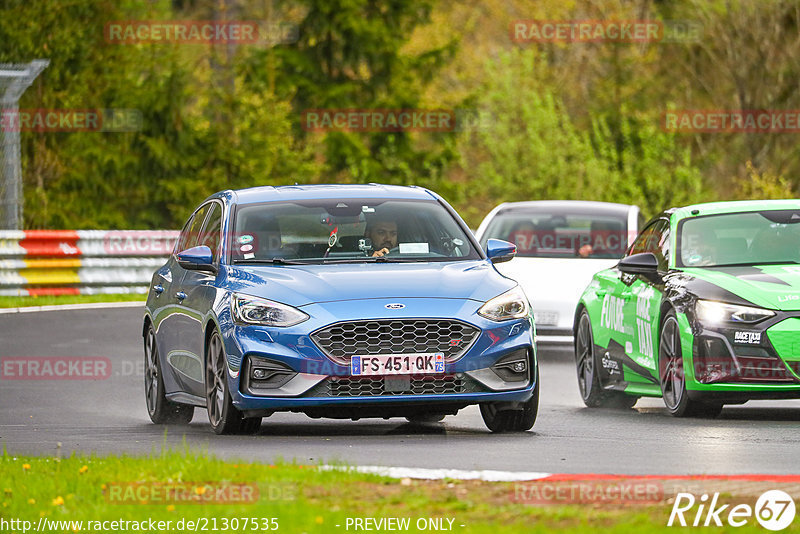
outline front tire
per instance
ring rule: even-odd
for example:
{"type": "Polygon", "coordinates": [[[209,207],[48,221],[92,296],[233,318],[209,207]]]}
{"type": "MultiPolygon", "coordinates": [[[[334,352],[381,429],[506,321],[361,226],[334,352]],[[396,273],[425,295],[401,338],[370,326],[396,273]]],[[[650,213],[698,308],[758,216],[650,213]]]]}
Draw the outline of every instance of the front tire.
{"type": "Polygon", "coordinates": [[[602,389],[597,371],[597,359],[595,354],[591,321],[587,312],[583,310],[580,315],[577,332],[575,338],[575,356],[579,390],[584,404],[588,407],[599,407],[623,409],[629,409],[633,407],[639,398],[618,391],[602,389]]]}
{"type": "Polygon", "coordinates": [[[722,405],[715,403],[705,403],[691,400],[687,393],[679,326],[674,311],[669,311],[662,325],[659,340],[659,380],[665,405],[670,413],[676,417],[689,417],[696,416],[713,418],[719,415],[722,410],[722,405]]]}
{"type": "Polygon", "coordinates": [[[522,408],[514,409],[503,409],[502,404],[492,403],[485,403],[480,405],[481,414],[485,424],[490,431],[494,433],[511,432],[523,432],[531,429],[534,425],[538,414],[540,381],[538,369],[538,365],[535,374],[536,384],[531,398],[523,404],[522,408]]]}
{"type": "Polygon", "coordinates": [[[158,351],[153,325],[149,324],[144,340],[145,374],[144,380],[145,386],[145,397],[148,413],[152,422],[156,424],[187,424],[192,420],[194,413],[194,407],[170,402],[165,395],[165,389],[160,364],[160,356],[158,351]]]}
{"type": "Polygon", "coordinates": [[[227,362],[220,334],[215,331],[210,338],[207,351],[205,381],[206,387],[206,402],[209,420],[213,430],[217,434],[256,434],[260,428],[262,418],[258,417],[246,418],[234,406],[229,392],[227,376],[227,362]]]}

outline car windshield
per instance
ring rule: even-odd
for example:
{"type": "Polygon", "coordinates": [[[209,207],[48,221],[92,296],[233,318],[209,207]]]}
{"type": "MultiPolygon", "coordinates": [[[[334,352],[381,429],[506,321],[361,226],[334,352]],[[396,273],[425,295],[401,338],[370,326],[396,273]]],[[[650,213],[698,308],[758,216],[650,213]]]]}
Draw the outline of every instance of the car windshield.
{"type": "Polygon", "coordinates": [[[379,261],[397,262],[412,261],[443,261],[480,258],[479,254],[452,215],[440,204],[434,201],[358,199],[328,199],[311,201],[273,202],[240,206],[236,209],[234,229],[232,236],[232,263],[284,262],[289,263],[321,263],[379,261]]]}
{"type": "Polygon", "coordinates": [[[589,209],[539,209],[515,209],[500,213],[492,219],[480,242],[483,247],[489,238],[501,239],[517,244],[517,257],[562,258],[621,258],[628,245],[627,213],[621,212],[616,213],[596,212],[589,209]]]}
{"type": "Polygon", "coordinates": [[[796,263],[800,261],[800,210],[775,210],[771,211],[745,212],[696,217],[685,219],[678,226],[678,254],[677,258],[679,267],[701,267],[735,265],[753,265],[773,263],[796,263]]]}

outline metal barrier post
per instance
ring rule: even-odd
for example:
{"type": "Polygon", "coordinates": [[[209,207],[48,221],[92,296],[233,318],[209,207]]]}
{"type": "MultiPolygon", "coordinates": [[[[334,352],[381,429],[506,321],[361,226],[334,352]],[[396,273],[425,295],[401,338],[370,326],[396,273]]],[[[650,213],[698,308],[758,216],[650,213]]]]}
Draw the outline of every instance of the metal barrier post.
{"type": "Polygon", "coordinates": [[[19,98],[35,79],[49,64],[49,60],[35,60],[27,64],[0,64],[0,108],[0,135],[2,151],[2,160],[0,188],[0,206],[2,206],[2,219],[0,229],[17,230],[21,228],[23,217],[23,196],[21,163],[19,110],[18,106],[19,98]]]}

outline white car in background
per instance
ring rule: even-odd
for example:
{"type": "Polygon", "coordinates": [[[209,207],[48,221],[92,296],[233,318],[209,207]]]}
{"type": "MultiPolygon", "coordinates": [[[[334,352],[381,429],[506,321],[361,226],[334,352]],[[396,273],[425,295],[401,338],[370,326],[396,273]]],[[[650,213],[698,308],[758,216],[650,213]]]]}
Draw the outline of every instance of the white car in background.
{"type": "Polygon", "coordinates": [[[502,239],[517,244],[517,253],[514,259],[495,266],[502,274],[519,282],[528,296],[533,308],[538,342],[544,345],[572,344],[574,313],[582,292],[591,281],[594,273],[616,265],[636,236],[643,221],[638,206],[594,201],[530,201],[524,202],[503,203],[492,210],[483,220],[475,234],[484,249],[488,238],[502,239]]]}

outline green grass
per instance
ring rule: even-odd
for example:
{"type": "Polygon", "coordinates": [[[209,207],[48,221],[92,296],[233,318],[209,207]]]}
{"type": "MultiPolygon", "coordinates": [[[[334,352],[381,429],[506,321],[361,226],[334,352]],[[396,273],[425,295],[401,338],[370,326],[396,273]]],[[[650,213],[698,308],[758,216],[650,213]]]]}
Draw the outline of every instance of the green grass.
{"type": "Polygon", "coordinates": [[[146,301],[146,295],[142,294],[105,294],[103,295],[67,295],[45,296],[0,296],[0,308],[41,306],[87,303],[109,302],[146,301]]]}
{"type": "MultiPolygon", "coordinates": [[[[174,530],[177,522],[205,518],[210,529],[215,519],[220,530],[225,518],[278,518],[279,532],[300,533],[349,532],[345,528],[347,517],[386,517],[411,518],[410,532],[417,532],[415,525],[417,518],[454,518],[453,531],[466,533],[547,532],[554,530],[569,532],[587,532],[596,531],[638,534],[670,530],[665,525],[670,508],[668,504],[641,506],[601,505],[533,506],[512,502],[513,484],[449,480],[437,481],[399,480],[344,471],[321,471],[314,467],[281,462],[274,465],[220,460],[203,454],[170,452],[146,457],[71,457],[58,460],[53,458],[0,456],[0,518],[28,520],[35,526],[41,517],[51,520],[98,521],[110,520],[141,521],[150,518],[156,521],[171,521],[174,530]],[[256,484],[260,496],[256,502],[222,504],[113,502],[111,492],[131,481],[141,484],[181,484],[188,488],[224,483],[256,484]]],[[[764,531],[757,523],[737,530],[743,532],[764,531]]],[[[240,532],[251,531],[249,523],[246,528],[238,527],[240,532]]],[[[90,532],[85,523],[80,532],[90,532]]],[[[794,525],[786,531],[799,530],[794,525]]]]}

